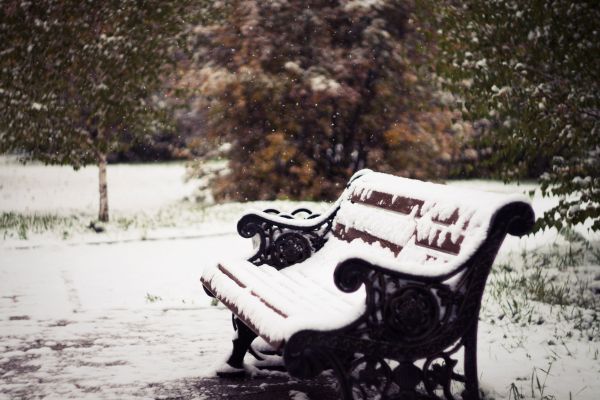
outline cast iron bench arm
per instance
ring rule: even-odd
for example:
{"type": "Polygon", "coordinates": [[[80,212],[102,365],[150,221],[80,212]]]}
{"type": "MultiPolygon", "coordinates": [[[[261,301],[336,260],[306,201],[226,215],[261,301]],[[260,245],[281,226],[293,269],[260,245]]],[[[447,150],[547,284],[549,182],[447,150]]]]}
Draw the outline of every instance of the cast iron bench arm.
{"type": "Polygon", "coordinates": [[[260,212],[248,213],[241,217],[237,225],[238,234],[245,238],[256,238],[257,252],[247,260],[256,265],[266,264],[280,269],[305,260],[323,247],[332,228],[333,220],[340,204],[337,203],[323,215],[316,214],[305,208],[299,208],[288,214],[284,214],[274,209],[270,209],[260,212]],[[305,219],[297,216],[305,214],[305,219]]]}
{"type": "MultiPolygon", "coordinates": [[[[266,264],[281,269],[305,260],[323,247],[332,228],[333,221],[342,201],[348,196],[346,190],[325,214],[316,214],[306,208],[299,208],[288,214],[281,213],[279,210],[273,209],[249,213],[241,217],[237,225],[238,234],[245,238],[256,238],[258,242],[256,246],[258,251],[247,260],[256,265],[266,264]],[[303,214],[307,215],[303,218],[297,218],[303,214]]],[[[365,169],[354,174],[346,186],[347,191],[350,187],[352,182],[371,171],[365,169]]]]}
{"type": "MultiPolygon", "coordinates": [[[[463,344],[462,337],[470,326],[469,321],[457,320],[458,314],[470,314],[463,308],[468,294],[462,289],[466,284],[470,270],[458,280],[455,287],[450,287],[445,281],[449,275],[421,276],[392,270],[359,258],[350,258],[338,264],[334,273],[334,282],[341,291],[351,293],[365,287],[365,313],[351,324],[332,332],[309,330],[299,331],[290,338],[286,345],[284,356],[288,370],[292,375],[307,378],[313,377],[328,368],[333,368],[338,375],[344,376],[343,370],[348,367],[342,356],[344,349],[353,348],[370,360],[396,359],[410,364],[415,360],[424,359],[427,365],[439,358],[450,360],[450,356],[463,344]],[[451,349],[446,351],[438,349],[451,349]]],[[[427,369],[423,370],[423,381],[431,387],[438,385],[449,387],[451,379],[465,381],[465,376],[452,371],[453,364],[448,370],[448,379],[436,380],[435,373],[427,369]]],[[[452,276],[464,271],[467,265],[463,265],[452,272],[452,276]]],[[[478,317],[474,313],[469,319],[478,317]]]]}

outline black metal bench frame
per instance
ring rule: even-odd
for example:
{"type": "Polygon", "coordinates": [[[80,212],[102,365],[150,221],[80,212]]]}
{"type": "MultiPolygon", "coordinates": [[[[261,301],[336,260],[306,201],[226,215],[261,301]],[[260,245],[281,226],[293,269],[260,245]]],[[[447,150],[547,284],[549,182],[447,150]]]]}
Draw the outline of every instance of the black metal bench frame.
{"type": "MultiPolygon", "coordinates": [[[[535,217],[530,205],[523,202],[513,202],[499,209],[492,218],[487,237],[475,253],[457,269],[443,276],[430,277],[402,273],[386,269],[359,258],[350,259],[338,265],[334,274],[335,285],[344,292],[356,292],[364,283],[366,290],[366,310],[362,317],[349,325],[333,331],[302,330],[292,335],[285,344],[283,355],[285,366],[290,375],[301,378],[313,378],[326,369],[333,369],[338,379],[342,398],[348,400],[360,397],[367,399],[377,393],[384,399],[411,399],[424,398],[439,399],[441,395],[449,400],[454,399],[452,382],[464,383],[463,399],[473,400],[480,399],[477,369],[477,337],[478,317],[484,288],[493,262],[506,234],[521,236],[532,230],[535,217]],[[464,350],[463,375],[453,371],[459,362],[451,357],[462,348],[464,350]],[[443,282],[461,272],[465,272],[453,289],[443,282]],[[416,390],[420,383],[425,390],[416,390]]],[[[245,238],[259,237],[258,252],[248,260],[256,265],[267,264],[279,269],[304,261],[325,244],[338,208],[325,218],[321,218],[313,225],[295,224],[294,217],[304,212],[309,220],[318,216],[305,209],[297,210],[290,215],[283,215],[274,210],[265,211],[290,220],[286,223],[257,214],[246,214],[237,224],[238,233],[245,238]]],[[[238,332],[228,364],[241,369],[244,357],[257,334],[236,317],[233,322],[238,332]]]]}

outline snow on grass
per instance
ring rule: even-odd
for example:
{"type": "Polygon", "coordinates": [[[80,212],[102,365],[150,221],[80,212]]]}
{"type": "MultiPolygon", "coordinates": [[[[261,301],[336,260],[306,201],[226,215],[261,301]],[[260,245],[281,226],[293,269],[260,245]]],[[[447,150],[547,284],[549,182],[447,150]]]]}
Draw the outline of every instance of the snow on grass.
{"type": "MultiPolygon", "coordinates": [[[[22,165],[3,157],[0,161],[0,208],[4,211],[8,210],[23,213],[43,212],[64,215],[86,213],[95,214],[98,209],[98,168],[94,166],[83,167],[77,171],[67,166],[47,166],[36,163],[22,165]]],[[[121,164],[109,165],[107,170],[108,190],[110,211],[127,214],[143,211],[153,211],[169,203],[178,201],[193,194],[197,184],[193,179],[184,183],[185,171],[182,163],[157,163],[153,164],[133,165],[121,164]]]]}
{"type": "MultiPolygon", "coordinates": [[[[181,163],[164,163],[136,165],[109,165],[107,169],[110,222],[106,224],[97,222],[98,200],[98,167],[91,166],[75,171],[70,167],[41,165],[36,163],[23,165],[7,157],[0,157],[0,237],[5,247],[34,247],[51,243],[60,244],[102,243],[131,240],[150,240],[186,237],[190,238],[235,232],[236,217],[249,208],[262,209],[272,207],[289,206],[288,202],[257,202],[250,204],[235,203],[209,206],[195,202],[199,179],[186,180],[185,164],[181,163]]],[[[297,202],[295,207],[310,205],[313,209],[324,210],[327,205],[322,203],[297,202]]]]}
{"type": "MultiPolygon", "coordinates": [[[[90,167],[75,173],[69,168],[19,164],[0,158],[0,398],[110,399],[155,398],[158,388],[173,387],[174,391],[189,380],[212,375],[229,351],[231,335],[230,313],[222,306],[211,306],[198,281],[204,266],[212,264],[222,254],[241,257],[251,251],[251,242],[235,235],[236,217],[248,207],[262,209],[272,207],[290,210],[303,205],[323,212],[325,203],[268,202],[203,206],[194,203],[194,182],[185,183],[183,164],[115,165],[108,166],[111,221],[99,234],[88,227],[97,213],[97,170],[90,167]]],[[[523,238],[507,238],[496,261],[485,292],[479,331],[479,370],[481,383],[488,399],[557,399],[596,400],[600,394],[600,238],[581,226],[571,231],[550,230],[523,238]]],[[[522,192],[537,188],[533,185],[517,186],[485,181],[461,181],[451,185],[502,192],[522,192]]],[[[536,196],[532,203],[538,215],[557,201],[536,196]]],[[[290,397],[304,394],[290,392],[290,397]]]]}

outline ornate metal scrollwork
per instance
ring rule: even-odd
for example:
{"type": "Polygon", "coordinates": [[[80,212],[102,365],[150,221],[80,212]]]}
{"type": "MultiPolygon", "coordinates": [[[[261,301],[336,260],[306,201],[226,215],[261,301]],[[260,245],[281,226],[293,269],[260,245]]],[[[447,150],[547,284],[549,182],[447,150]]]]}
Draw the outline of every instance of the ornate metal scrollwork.
{"type": "Polygon", "coordinates": [[[351,391],[353,398],[358,399],[369,399],[377,397],[378,394],[386,395],[391,389],[393,382],[393,372],[389,365],[382,359],[372,358],[362,356],[357,358],[350,363],[346,374],[348,377],[346,384],[348,387],[345,389],[351,391]]]}
{"type": "Polygon", "coordinates": [[[449,400],[453,400],[454,396],[452,392],[452,382],[465,382],[464,375],[458,374],[454,370],[458,363],[456,359],[451,358],[451,355],[458,351],[463,343],[460,343],[447,351],[438,353],[427,358],[422,368],[423,374],[423,383],[428,394],[432,397],[438,397],[435,391],[441,390],[445,398],[449,400]],[[442,363],[433,363],[437,360],[442,363]]]}
{"type": "Polygon", "coordinates": [[[389,328],[408,340],[413,340],[425,336],[436,327],[439,322],[440,307],[437,300],[431,291],[422,286],[412,284],[403,287],[385,300],[384,311],[384,319],[385,323],[389,328]]]}
{"type": "Polygon", "coordinates": [[[325,346],[320,346],[319,344],[322,337],[319,332],[309,331],[300,331],[292,336],[285,345],[283,357],[286,367],[289,373],[296,377],[304,379],[309,379],[315,377],[324,370],[331,367],[337,360],[325,346]]]}
{"type": "Polygon", "coordinates": [[[271,264],[278,269],[284,268],[290,265],[304,261],[311,256],[312,252],[311,246],[309,240],[301,234],[297,232],[290,231],[283,233],[276,238],[270,249],[271,264]]]}
{"type": "Polygon", "coordinates": [[[372,357],[357,353],[352,361],[344,363],[337,362],[332,364],[340,383],[340,391],[344,400],[366,400],[377,398],[384,400],[439,400],[441,394],[448,400],[454,400],[451,387],[452,379],[464,382],[454,371],[457,361],[449,357],[445,352],[438,357],[443,359],[443,364],[432,364],[428,362],[425,366],[420,367],[408,361],[396,361],[379,357],[372,357]]]}
{"type": "Polygon", "coordinates": [[[445,284],[429,278],[404,274],[381,268],[359,259],[351,259],[338,266],[334,274],[335,283],[342,291],[351,292],[364,285],[366,293],[366,310],[362,317],[351,327],[373,340],[393,343],[399,355],[413,359],[424,358],[456,342],[474,317],[466,321],[459,320],[465,305],[464,286],[469,279],[459,279],[456,287],[450,288],[445,284]]]}
{"type": "MultiPolygon", "coordinates": [[[[407,355],[412,356],[429,353],[429,346],[438,345],[437,341],[444,336],[442,334],[450,326],[453,318],[462,300],[462,296],[449,290],[445,284],[421,282],[415,279],[409,280],[398,278],[384,272],[375,270],[366,277],[367,303],[367,308],[363,318],[365,329],[373,339],[391,341],[407,355]]],[[[457,339],[450,339],[449,345],[457,339]]]]}
{"type": "Polygon", "coordinates": [[[242,237],[250,238],[255,237],[258,243],[257,253],[248,260],[256,265],[267,264],[279,269],[304,261],[315,252],[322,248],[332,227],[333,221],[337,208],[332,211],[326,218],[319,218],[320,214],[315,214],[304,208],[300,208],[289,214],[284,214],[274,209],[265,210],[265,214],[269,214],[279,217],[271,219],[265,215],[253,214],[245,214],[238,223],[238,231],[242,237]],[[298,223],[295,221],[314,221],[313,224],[298,223]],[[301,214],[305,218],[296,218],[301,214]],[[280,219],[286,219],[285,223],[280,219]]]}
{"type": "Polygon", "coordinates": [[[299,334],[302,340],[292,337],[291,346],[294,350],[286,348],[284,355],[288,371],[297,377],[312,378],[325,369],[332,368],[337,377],[341,396],[344,400],[369,400],[375,398],[383,400],[439,400],[443,397],[447,400],[454,400],[453,389],[457,390],[456,383],[465,383],[465,377],[455,372],[458,361],[450,357],[464,345],[460,341],[449,350],[437,353],[426,359],[422,366],[417,365],[411,360],[395,359],[391,357],[369,354],[369,349],[364,353],[365,348],[356,347],[356,351],[340,351],[338,346],[346,344],[340,337],[325,336],[322,332],[304,331],[299,334]]]}

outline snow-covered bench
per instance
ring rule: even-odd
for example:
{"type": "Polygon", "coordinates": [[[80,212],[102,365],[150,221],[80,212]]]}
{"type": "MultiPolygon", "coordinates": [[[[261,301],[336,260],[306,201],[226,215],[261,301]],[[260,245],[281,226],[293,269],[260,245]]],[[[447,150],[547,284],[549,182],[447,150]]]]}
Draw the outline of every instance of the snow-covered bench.
{"type": "Polygon", "coordinates": [[[239,235],[257,240],[257,252],[248,260],[226,259],[204,270],[201,280],[206,290],[232,310],[237,328],[232,354],[227,362],[230,373],[242,371],[244,356],[257,335],[281,352],[287,371],[296,377],[314,377],[325,369],[334,369],[344,398],[370,397],[376,392],[386,398],[393,395],[438,394],[451,398],[451,383],[456,380],[465,384],[464,398],[479,398],[476,359],[477,324],[482,295],[490,268],[506,234],[522,235],[530,231],[534,222],[534,213],[526,198],[522,196],[473,191],[362,170],[355,174],[340,198],[325,215],[314,215],[302,209],[293,215],[283,215],[274,210],[246,214],[238,222],[239,235]],[[464,352],[463,373],[453,371],[457,363],[451,356],[462,348],[464,352]]]}

